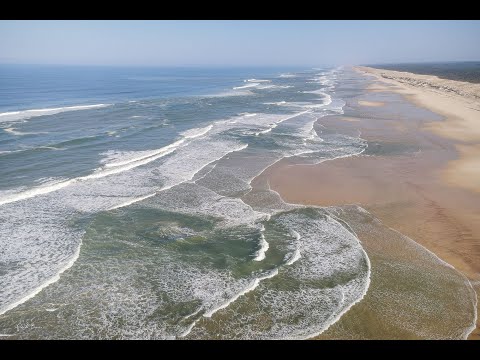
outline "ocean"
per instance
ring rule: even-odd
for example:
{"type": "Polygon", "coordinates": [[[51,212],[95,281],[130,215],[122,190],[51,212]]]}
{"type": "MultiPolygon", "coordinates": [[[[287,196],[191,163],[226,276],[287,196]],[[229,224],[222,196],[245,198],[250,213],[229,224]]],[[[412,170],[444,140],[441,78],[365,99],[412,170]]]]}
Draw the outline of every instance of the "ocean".
{"type": "MultiPolygon", "coordinates": [[[[286,157],[302,165],[362,154],[369,144],[359,136],[315,129],[314,124],[324,116],[343,114],[345,101],[337,92],[344,68],[242,68],[235,69],[70,67],[1,65],[0,72],[0,335],[6,338],[93,339],[305,339],[319,335],[363,298],[370,287],[371,262],[354,230],[335,211],[286,203],[271,188],[252,188],[251,181],[271,165],[286,157]]],[[[469,317],[459,327],[471,326],[469,317]]]]}

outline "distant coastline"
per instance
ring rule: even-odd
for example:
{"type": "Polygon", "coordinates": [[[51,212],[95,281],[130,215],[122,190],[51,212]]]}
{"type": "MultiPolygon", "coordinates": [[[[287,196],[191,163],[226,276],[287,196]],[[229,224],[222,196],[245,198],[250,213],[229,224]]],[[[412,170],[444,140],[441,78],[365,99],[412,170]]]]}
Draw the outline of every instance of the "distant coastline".
{"type": "Polygon", "coordinates": [[[472,83],[480,83],[480,61],[467,61],[463,62],[453,62],[431,63],[417,63],[395,64],[379,64],[365,65],[373,68],[406,72],[423,75],[433,75],[443,79],[447,79],[472,83]]]}

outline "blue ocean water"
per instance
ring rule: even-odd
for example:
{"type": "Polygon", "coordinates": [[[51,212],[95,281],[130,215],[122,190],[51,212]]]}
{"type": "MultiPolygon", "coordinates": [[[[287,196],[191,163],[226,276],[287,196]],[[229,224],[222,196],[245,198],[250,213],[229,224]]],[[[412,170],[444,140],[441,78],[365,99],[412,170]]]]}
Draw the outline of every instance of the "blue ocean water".
{"type": "Polygon", "coordinates": [[[288,157],[298,163],[309,164],[362,153],[367,145],[363,139],[331,131],[321,132],[313,126],[322,116],[342,114],[345,103],[335,92],[342,68],[286,69],[87,68],[42,66],[0,66],[0,333],[16,338],[309,338],[320,333],[363,297],[369,287],[370,261],[354,232],[326,209],[287,204],[269,187],[252,188],[251,181],[271,164],[288,157]]]}
{"type": "Polygon", "coordinates": [[[262,68],[170,68],[86,66],[36,65],[0,65],[0,112],[79,105],[94,102],[119,102],[140,99],[153,99],[180,96],[213,94],[236,85],[239,79],[247,79],[256,76],[273,76],[280,71],[302,70],[293,68],[288,69],[262,68]]]}

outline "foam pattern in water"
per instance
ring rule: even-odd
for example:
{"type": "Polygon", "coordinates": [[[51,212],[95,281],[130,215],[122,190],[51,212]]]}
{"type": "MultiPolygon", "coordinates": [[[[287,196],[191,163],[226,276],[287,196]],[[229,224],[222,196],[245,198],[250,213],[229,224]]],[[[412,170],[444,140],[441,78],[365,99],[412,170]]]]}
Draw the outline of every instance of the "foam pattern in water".
{"type": "MultiPolygon", "coordinates": [[[[95,143],[99,150],[92,169],[71,177],[45,175],[31,186],[22,186],[0,191],[0,332],[14,338],[101,338],[128,339],[217,338],[240,339],[304,339],[320,334],[363,298],[369,286],[370,262],[357,237],[347,225],[323,209],[287,204],[267,185],[253,189],[251,181],[269,166],[286,157],[294,157],[296,162],[308,164],[361,153],[367,146],[362,139],[329,132],[321,133],[315,130],[314,123],[323,116],[342,113],[343,101],[335,97],[333,91],[338,73],[334,71],[311,71],[260,80],[250,79],[232,92],[248,92],[248,96],[216,96],[191,99],[172,99],[119,104],[89,111],[105,115],[110,111],[127,122],[109,129],[105,123],[101,128],[107,138],[95,134],[93,142],[68,140],[62,144],[81,153],[95,143]],[[199,109],[203,109],[213,120],[197,119],[199,109]],[[248,107],[231,115],[229,108],[239,109],[246,102],[248,107]],[[114,140],[117,134],[128,144],[114,140]],[[213,102],[219,107],[207,111],[213,102]],[[145,140],[146,146],[132,140],[145,140]]],[[[46,113],[30,122],[36,124],[49,121],[46,113]]],[[[71,116],[82,111],[57,112],[55,116],[71,116]]]]}
{"type": "Polygon", "coordinates": [[[261,281],[257,287],[240,298],[226,309],[220,311],[208,321],[199,321],[188,336],[195,338],[291,339],[301,339],[308,338],[322,332],[353,304],[362,298],[368,286],[370,269],[368,259],[357,238],[339,223],[319,209],[299,209],[280,213],[272,217],[266,224],[265,237],[269,240],[269,232],[284,233],[283,245],[288,252],[284,259],[295,260],[283,262],[278,268],[278,275],[261,281]]]}

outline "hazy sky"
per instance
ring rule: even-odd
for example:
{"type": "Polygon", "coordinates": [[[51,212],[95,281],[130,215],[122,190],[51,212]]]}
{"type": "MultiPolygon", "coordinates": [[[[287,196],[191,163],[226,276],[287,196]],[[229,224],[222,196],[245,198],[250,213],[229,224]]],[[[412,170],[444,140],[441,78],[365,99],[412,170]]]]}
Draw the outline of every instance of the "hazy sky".
{"type": "Polygon", "coordinates": [[[366,63],[432,61],[480,60],[480,21],[0,21],[0,63],[135,65],[289,65],[357,64],[366,63]]]}

